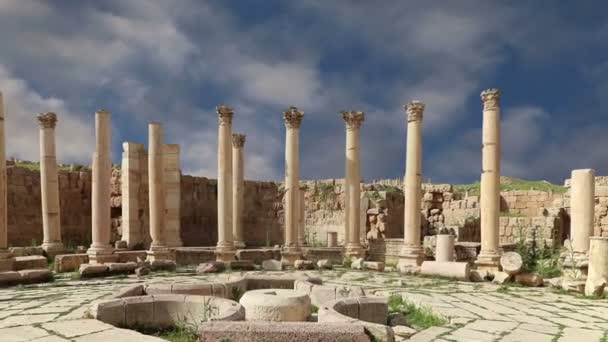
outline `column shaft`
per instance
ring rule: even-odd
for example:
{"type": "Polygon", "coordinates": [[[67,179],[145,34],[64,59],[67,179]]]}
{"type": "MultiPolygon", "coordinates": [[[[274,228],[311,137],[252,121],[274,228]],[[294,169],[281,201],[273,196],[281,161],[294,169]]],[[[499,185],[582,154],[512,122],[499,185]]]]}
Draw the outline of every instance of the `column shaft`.
{"type": "Polygon", "coordinates": [[[573,170],[571,174],[571,194],[570,198],[571,216],[571,241],[573,250],[578,253],[587,253],[590,245],[590,236],[593,235],[594,215],[595,172],[591,169],[582,169],[578,170],[573,170]]]}
{"type": "Polygon", "coordinates": [[[233,230],[232,213],[233,209],[232,200],[232,149],[231,142],[233,109],[227,106],[221,105],[216,109],[219,116],[218,141],[218,233],[218,243],[216,249],[217,259],[221,261],[230,261],[234,259],[233,230]]]}
{"type": "Polygon", "coordinates": [[[306,242],[305,239],[305,197],[306,187],[300,187],[298,202],[299,213],[298,218],[298,246],[300,247],[304,246],[306,242]]]}
{"type": "Polygon", "coordinates": [[[166,250],[166,245],[164,239],[164,214],[165,210],[164,201],[164,175],[163,152],[163,135],[161,125],[157,123],[150,123],[148,129],[148,149],[149,153],[148,162],[149,210],[149,218],[150,234],[152,241],[149,251],[154,251],[159,249],[166,250]]]}
{"type": "MultiPolygon", "coordinates": [[[[0,260],[10,256],[7,250],[8,246],[7,215],[7,183],[6,160],[5,137],[5,116],[3,98],[1,91],[0,94],[0,260]]],[[[2,271],[2,265],[0,265],[0,271],[2,271]]]]}
{"type": "Polygon", "coordinates": [[[232,156],[233,178],[233,190],[232,194],[233,210],[233,236],[235,248],[245,248],[243,225],[244,193],[245,193],[244,174],[244,155],[243,148],[245,141],[245,135],[239,134],[232,134],[232,156]]]}
{"type": "Polygon", "coordinates": [[[346,146],[345,151],[346,167],[345,174],[346,172],[345,182],[347,207],[346,211],[347,215],[345,232],[348,231],[348,237],[345,254],[348,257],[363,257],[365,252],[361,245],[360,238],[360,207],[361,203],[360,196],[360,150],[359,135],[360,127],[364,119],[364,113],[357,111],[343,111],[342,116],[346,125],[346,146]]]}
{"type": "Polygon", "coordinates": [[[499,246],[499,225],[500,203],[500,161],[501,155],[500,122],[500,109],[499,105],[500,93],[497,89],[488,89],[481,93],[483,104],[482,153],[481,196],[480,200],[481,238],[481,250],[477,260],[479,266],[491,269],[496,269],[499,264],[500,253],[499,246]]]}
{"type": "Polygon", "coordinates": [[[48,255],[53,256],[63,251],[63,245],[61,241],[60,214],[60,202],[59,195],[55,141],[55,127],[57,118],[55,113],[47,113],[38,115],[38,119],[40,127],[40,163],[41,185],[42,212],[43,224],[43,239],[42,248],[46,251],[48,255]]]}
{"type": "Polygon", "coordinates": [[[181,209],[181,183],[180,160],[180,145],[176,144],[166,144],[163,146],[164,182],[164,202],[165,206],[164,223],[164,230],[165,242],[168,247],[179,247],[183,245],[181,237],[181,225],[180,221],[181,209]]]}
{"type": "Polygon", "coordinates": [[[127,242],[129,248],[144,242],[143,231],[143,223],[139,216],[140,205],[139,198],[141,182],[140,180],[142,168],[144,168],[140,163],[140,159],[144,149],[143,145],[129,142],[123,142],[123,149],[121,171],[121,194],[122,216],[122,240],[127,242]]]}

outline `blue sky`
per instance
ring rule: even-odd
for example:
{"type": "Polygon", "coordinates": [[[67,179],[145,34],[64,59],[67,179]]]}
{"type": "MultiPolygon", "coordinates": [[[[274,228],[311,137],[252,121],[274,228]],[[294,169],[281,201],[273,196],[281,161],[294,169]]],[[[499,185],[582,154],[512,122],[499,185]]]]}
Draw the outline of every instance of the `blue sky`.
{"type": "Polygon", "coordinates": [[[113,161],[120,162],[122,141],[147,143],[147,122],[155,120],[164,123],[166,143],[181,143],[183,173],[215,178],[217,165],[217,117],[213,107],[222,102],[235,107],[234,131],[246,134],[246,179],[280,180],[284,173],[284,129],[282,110],[294,104],[306,113],[301,128],[301,174],[304,179],[341,178],[344,174],[344,124],[338,112],[344,109],[363,110],[367,115],[361,131],[362,176],[367,180],[402,177],[405,159],[405,115],[401,106],[414,98],[425,102],[423,175],[434,182],[470,182],[479,179],[481,152],[481,103],[478,95],[484,88],[497,87],[502,90],[503,175],[562,182],[574,168],[595,168],[599,175],[608,172],[608,35],[607,6],[601,1],[561,2],[462,1],[434,3],[426,1],[235,1],[143,1],[58,1],[0,0],[0,85],[7,111],[7,155],[38,161],[38,129],[35,114],[46,111],[58,112],[57,145],[59,162],[90,163],[93,147],[93,112],[102,107],[112,112],[113,161]]]}

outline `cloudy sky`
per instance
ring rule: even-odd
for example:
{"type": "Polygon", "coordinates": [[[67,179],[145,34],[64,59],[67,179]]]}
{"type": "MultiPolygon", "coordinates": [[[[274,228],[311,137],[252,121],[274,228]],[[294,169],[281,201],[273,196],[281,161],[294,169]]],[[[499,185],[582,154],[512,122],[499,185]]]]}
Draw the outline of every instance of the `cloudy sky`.
{"type": "Polygon", "coordinates": [[[294,1],[262,0],[163,1],[159,0],[69,1],[0,0],[0,90],[5,96],[8,156],[38,161],[37,112],[58,112],[57,145],[59,162],[89,164],[94,147],[94,110],[104,108],[112,112],[113,161],[119,163],[123,140],[147,144],[147,122],[154,120],[164,123],[166,143],[181,143],[183,172],[215,178],[217,158],[217,116],[213,110],[218,103],[227,103],[235,108],[234,131],[246,134],[246,178],[278,181],[284,174],[284,129],[281,112],[291,104],[306,112],[301,129],[301,174],[304,179],[343,177],[345,130],[339,111],[345,109],[363,110],[367,116],[361,132],[362,175],[366,180],[402,177],[405,157],[405,115],[401,106],[414,98],[425,102],[423,175],[434,182],[470,182],[479,179],[481,142],[481,104],[478,93],[491,86],[502,89],[503,174],[531,179],[543,179],[561,183],[573,168],[595,168],[598,174],[608,174],[608,23],[605,19],[606,7],[601,1],[572,2],[555,6],[556,2],[466,1],[433,3],[428,1],[385,1],[381,2],[304,0],[294,1]]]}

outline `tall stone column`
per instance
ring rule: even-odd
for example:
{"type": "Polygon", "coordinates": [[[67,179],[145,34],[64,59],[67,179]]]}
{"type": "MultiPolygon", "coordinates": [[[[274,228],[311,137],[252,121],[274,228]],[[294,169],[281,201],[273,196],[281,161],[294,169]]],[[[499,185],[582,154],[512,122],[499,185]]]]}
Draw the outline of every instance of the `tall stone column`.
{"type": "Polygon", "coordinates": [[[419,101],[412,101],[405,106],[407,118],[406,170],[405,174],[404,195],[405,199],[404,208],[404,245],[400,254],[399,266],[400,270],[406,272],[416,268],[421,265],[424,257],[423,249],[421,245],[421,195],[422,165],[422,121],[425,104],[419,101]]]}
{"type": "Polygon", "coordinates": [[[570,203],[571,211],[570,215],[571,219],[571,242],[574,252],[584,254],[588,253],[590,245],[590,236],[593,235],[594,215],[595,171],[591,169],[581,169],[577,170],[572,170],[571,177],[570,203]]]}
{"type": "Polygon", "coordinates": [[[149,220],[150,234],[152,241],[148,253],[148,260],[152,261],[168,259],[169,251],[166,244],[164,231],[165,201],[164,181],[163,134],[162,126],[158,123],[150,123],[148,127],[148,175],[149,197],[149,220]]]}
{"type": "Polygon", "coordinates": [[[246,136],[242,134],[232,134],[232,158],[233,176],[232,180],[233,184],[232,198],[233,206],[233,235],[235,248],[245,248],[243,226],[243,222],[244,194],[245,190],[244,179],[244,155],[243,148],[246,140],[246,136]]]}
{"type": "Polygon", "coordinates": [[[92,176],[92,243],[87,252],[90,263],[102,263],[109,260],[114,250],[110,244],[111,224],[110,200],[111,180],[111,152],[110,113],[102,109],[95,113],[96,148],[93,159],[92,176]]]}
{"type": "Polygon", "coordinates": [[[365,251],[360,242],[360,207],[361,203],[360,196],[360,141],[359,137],[360,127],[364,119],[364,113],[360,111],[344,111],[341,113],[346,125],[346,151],[345,149],[346,169],[345,186],[347,195],[346,199],[347,213],[348,217],[346,221],[347,240],[345,246],[345,255],[347,258],[362,257],[365,255],[365,251]]]}
{"type": "Polygon", "coordinates": [[[131,248],[144,242],[143,222],[140,218],[140,202],[139,204],[141,180],[140,180],[142,169],[146,168],[139,163],[144,150],[144,146],[140,144],[128,142],[124,142],[123,145],[121,172],[121,194],[122,216],[122,240],[127,242],[128,247],[131,248]]]}
{"type": "Polygon", "coordinates": [[[5,116],[3,98],[1,91],[0,94],[0,272],[13,270],[13,262],[12,255],[8,248],[7,212],[7,182],[6,161],[5,132],[4,128],[5,124],[5,116]]]}
{"type": "Polygon", "coordinates": [[[61,240],[60,213],[60,206],[55,141],[55,128],[57,120],[56,113],[50,113],[39,114],[37,118],[40,126],[40,163],[41,185],[42,208],[43,228],[43,240],[42,247],[46,252],[51,257],[64,251],[64,247],[61,240]]]}
{"type": "Polygon", "coordinates": [[[233,244],[232,199],[232,148],[231,143],[233,110],[231,107],[224,105],[217,106],[217,111],[219,118],[218,141],[218,173],[217,177],[218,197],[218,242],[216,248],[216,256],[218,261],[231,262],[235,257],[235,249],[233,244]]]}
{"type": "Polygon", "coordinates": [[[307,189],[306,186],[302,186],[298,189],[300,190],[299,194],[298,203],[299,212],[298,219],[298,246],[302,247],[306,244],[305,237],[305,193],[307,189]]]}
{"type": "Polygon", "coordinates": [[[482,156],[481,193],[480,204],[481,226],[481,250],[476,262],[479,269],[485,269],[491,271],[498,269],[500,257],[499,242],[500,185],[500,168],[501,150],[500,127],[500,98],[501,94],[498,89],[491,88],[483,91],[481,94],[481,99],[483,103],[482,156]]]}
{"type": "Polygon", "coordinates": [[[165,208],[164,221],[164,234],[167,247],[180,247],[184,245],[181,238],[181,225],[180,221],[181,209],[181,182],[180,159],[180,145],[176,144],[165,144],[163,147],[164,179],[164,202],[165,208]]]}
{"type": "Polygon", "coordinates": [[[298,227],[298,214],[299,210],[298,206],[299,188],[299,130],[303,116],[303,112],[292,106],[287,109],[284,113],[284,120],[286,128],[285,171],[285,236],[284,247],[282,253],[282,263],[288,265],[292,265],[301,255],[301,251],[298,245],[297,237],[298,227]]]}

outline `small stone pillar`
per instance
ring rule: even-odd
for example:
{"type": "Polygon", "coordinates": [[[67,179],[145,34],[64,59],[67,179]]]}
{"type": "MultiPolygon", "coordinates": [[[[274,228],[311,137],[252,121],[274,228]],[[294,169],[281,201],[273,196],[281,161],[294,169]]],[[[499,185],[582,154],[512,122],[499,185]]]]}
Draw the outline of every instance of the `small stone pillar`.
{"type": "Polygon", "coordinates": [[[111,157],[111,148],[110,113],[102,109],[95,113],[96,148],[93,159],[92,172],[92,243],[90,247],[87,251],[90,263],[102,263],[112,259],[113,248],[110,244],[111,226],[111,174],[112,170],[111,157]]]}
{"type": "Polygon", "coordinates": [[[43,225],[43,242],[41,247],[44,249],[48,256],[52,257],[63,252],[64,248],[61,240],[60,207],[55,140],[55,129],[57,118],[55,113],[50,112],[37,115],[40,128],[40,164],[41,186],[42,211],[43,225]]]}
{"type": "Polygon", "coordinates": [[[346,212],[348,216],[345,231],[348,231],[348,239],[345,246],[345,256],[348,258],[360,258],[365,256],[365,249],[361,246],[360,229],[361,214],[360,185],[361,178],[360,173],[360,127],[364,120],[364,113],[360,111],[342,111],[342,116],[346,126],[346,149],[345,153],[346,161],[346,168],[345,187],[347,190],[346,206],[349,208],[346,212]]]}
{"type": "Polygon", "coordinates": [[[480,209],[481,233],[481,250],[476,262],[479,269],[484,269],[490,271],[497,271],[499,267],[500,256],[499,243],[500,186],[500,166],[501,150],[500,127],[500,90],[491,88],[483,91],[480,96],[483,103],[482,154],[482,163],[480,209]]]}
{"type": "Polygon", "coordinates": [[[163,148],[163,133],[162,126],[158,123],[150,123],[148,127],[148,149],[149,153],[148,160],[148,175],[149,197],[149,218],[150,234],[152,241],[148,253],[148,261],[163,260],[169,259],[169,251],[166,244],[164,228],[165,204],[164,177],[163,148]]]}
{"type": "Polygon", "coordinates": [[[421,243],[421,203],[422,153],[422,122],[425,105],[419,101],[412,101],[405,106],[407,117],[407,128],[406,169],[404,189],[405,202],[404,207],[404,244],[399,257],[399,269],[405,272],[419,267],[423,261],[424,255],[421,243]]]}
{"type": "Polygon", "coordinates": [[[442,262],[450,262],[454,261],[454,245],[455,237],[450,234],[437,234],[436,237],[436,244],[435,261],[442,262]]]}
{"type": "Polygon", "coordinates": [[[579,170],[573,170],[571,174],[570,207],[571,225],[571,243],[574,252],[578,253],[585,254],[589,251],[590,237],[593,233],[594,217],[594,203],[595,181],[595,171],[591,169],[581,169],[579,170]]]}
{"type": "Polygon", "coordinates": [[[180,159],[180,145],[176,144],[164,144],[163,149],[164,177],[164,203],[165,207],[164,222],[164,231],[166,247],[180,247],[184,245],[181,238],[181,224],[180,220],[181,210],[181,182],[180,159]]]}
{"type": "Polygon", "coordinates": [[[299,210],[298,221],[298,246],[302,247],[306,244],[305,235],[305,194],[307,189],[304,185],[299,188],[300,192],[299,191],[298,205],[299,210]]]}
{"type": "Polygon", "coordinates": [[[121,182],[122,230],[122,240],[126,242],[129,248],[133,248],[136,245],[144,242],[143,223],[139,215],[140,205],[139,201],[141,182],[140,183],[141,172],[145,167],[140,164],[141,155],[144,149],[142,144],[128,142],[124,142],[123,145],[121,172],[121,182]]]}
{"type": "Polygon", "coordinates": [[[590,237],[589,262],[588,272],[585,289],[585,295],[590,296],[594,295],[599,296],[603,294],[605,286],[608,286],[608,237],[590,237]]]}
{"type": "Polygon", "coordinates": [[[8,249],[7,211],[7,184],[6,161],[5,134],[5,116],[3,98],[1,91],[0,93],[0,272],[5,271],[12,271],[13,265],[12,253],[8,249]]]}
{"type": "Polygon", "coordinates": [[[338,247],[338,233],[336,232],[328,232],[327,235],[327,247],[333,248],[334,247],[338,247]]]}
{"type": "Polygon", "coordinates": [[[218,201],[218,242],[216,248],[216,257],[218,261],[229,262],[235,260],[235,249],[233,243],[233,226],[232,217],[233,213],[232,196],[232,145],[231,147],[233,109],[225,105],[219,105],[216,110],[219,118],[218,139],[218,178],[217,185],[218,191],[217,195],[218,201]]]}
{"type": "Polygon", "coordinates": [[[244,153],[243,148],[246,141],[246,136],[242,134],[232,134],[232,158],[233,176],[232,180],[233,184],[232,198],[233,206],[233,214],[232,218],[233,222],[233,228],[234,248],[245,248],[243,225],[244,194],[245,190],[244,177],[244,153]]]}
{"type": "Polygon", "coordinates": [[[298,214],[299,210],[298,205],[299,191],[299,130],[304,113],[300,111],[295,107],[289,107],[284,113],[284,120],[286,128],[285,171],[285,236],[284,247],[281,253],[283,264],[292,265],[301,255],[301,251],[298,245],[298,214]]]}

